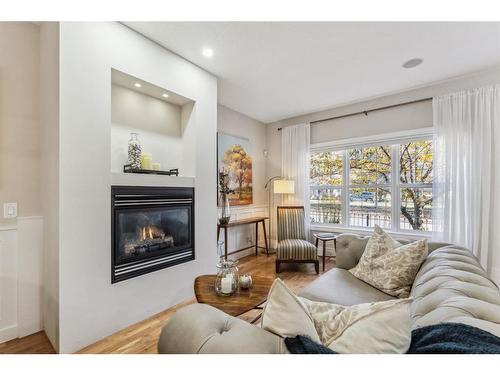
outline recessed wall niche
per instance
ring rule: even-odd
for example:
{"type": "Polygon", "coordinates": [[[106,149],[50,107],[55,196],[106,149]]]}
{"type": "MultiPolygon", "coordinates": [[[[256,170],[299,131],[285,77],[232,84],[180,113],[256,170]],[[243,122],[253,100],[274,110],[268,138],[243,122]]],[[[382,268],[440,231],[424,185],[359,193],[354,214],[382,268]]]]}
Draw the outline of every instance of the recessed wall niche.
{"type": "Polygon", "coordinates": [[[143,152],[152,154],[154,162],[160,163],[162,171],[177,168],[181,176],[195,177],[195,167],[194,163],[196,150],[193,137],[195,125],[193,113],[195,106],[194,101],[176,93],[117,70],[111,70],[111,173],[123,173],[123,167],[127,162],[127,156],[128,142],[132,133],[138,133],[143,152]]]}

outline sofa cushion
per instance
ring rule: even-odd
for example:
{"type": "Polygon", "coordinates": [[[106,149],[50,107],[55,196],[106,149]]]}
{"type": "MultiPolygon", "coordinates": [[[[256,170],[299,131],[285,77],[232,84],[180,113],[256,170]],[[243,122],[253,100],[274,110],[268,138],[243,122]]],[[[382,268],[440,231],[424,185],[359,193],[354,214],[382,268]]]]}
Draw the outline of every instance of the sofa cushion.
{"type": "Polygon", "coordinates": [[[277,248],[277,259],[284,260],[313,260],[317,259],[317,248],[311,243],[305,240],[299,239],[286,239],[279,242],[277,248]]]}
{"type": "Polygon", "coordinates": [[[320,277],[310,284],[299,293],[299,296],[314,301],[321,301],[338,304],[346,306],[370,302],[383,301],[395,298],[377,289],[353,276],[349,271],[338,268],[334,268],[320,277]]]}
{"type": "Polygon", "coordinates": [[[500,293],[497,287],[480,265],[477,259],[469,250],[456,246],[448,246],[436,250],[430,254],[421,267],[415,279],[411,293],[414,299],[411,310],[412,325],[413,329],[446,322],[462,323],[481,329],[500,337],[500,293]]]}
{"type": "Polygon", "coordinates": [[[428,253],[427,240],[420,240],[404,245],[396,241],[389,235],[376,225],[372,236],[367,243],[366,248],[358,264],[349,271],[355,276],[380,290],[395,297],[404,298],[409,296],[410,289],[418,270],[428,253]]]}

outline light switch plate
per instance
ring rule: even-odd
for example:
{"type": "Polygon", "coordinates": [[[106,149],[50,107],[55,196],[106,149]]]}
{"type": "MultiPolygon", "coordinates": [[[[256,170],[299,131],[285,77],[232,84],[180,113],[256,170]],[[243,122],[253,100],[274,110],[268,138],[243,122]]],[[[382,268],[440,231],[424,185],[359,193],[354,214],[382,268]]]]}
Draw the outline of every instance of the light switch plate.
{"type": "Polygon", "coordinates": [[[17,216],[17,209],[18,211],[17,203],[4,203],[4,218],[16,218],[17,216]]]}

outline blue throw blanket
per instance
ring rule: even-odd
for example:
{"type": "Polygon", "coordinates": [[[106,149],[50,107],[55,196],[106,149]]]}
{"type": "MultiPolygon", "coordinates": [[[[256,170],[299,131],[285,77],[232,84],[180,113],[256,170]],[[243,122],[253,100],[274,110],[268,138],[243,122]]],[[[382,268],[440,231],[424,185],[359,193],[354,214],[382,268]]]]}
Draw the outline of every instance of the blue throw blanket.
{"type": "MultiPolygon", "coordinates": [[[[490,333],[475,327],[459,323],[444,323],[420,328],[412,331],[411,344],[407,354],[429,354],[433,353],[440,354],[500,354],[500,338],[490,333]]],[[[289,352],[293,354],[337,354],[328,348],[315,342],[308,337],[304,336],[298,336],[291,338],[285,338],[285,344],[289,352]]]]}
{"type": "Polygon", "coordinates": [[[409,354],[430,354],[434,353],[439,354],[500,354],[500,338],[490,333],[475,327],[459,323],[444,323],[435,325],[423,327],[412,331],[411,345],[408,351],[409,354]]]}
{"type": "Polygon", "coordinates": [[[327,347],[314,341],[307,336],[297,335],[299,336],[285,338],[285,344],[288,350],[292,354],[338,354],[327,347]]]}

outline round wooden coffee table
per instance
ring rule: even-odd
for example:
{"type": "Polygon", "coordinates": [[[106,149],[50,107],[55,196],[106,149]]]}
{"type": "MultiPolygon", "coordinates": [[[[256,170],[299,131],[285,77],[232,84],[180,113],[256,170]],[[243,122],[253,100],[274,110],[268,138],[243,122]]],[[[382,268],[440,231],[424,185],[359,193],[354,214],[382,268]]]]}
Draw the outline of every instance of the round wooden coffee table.
{"type": "Polygon", "coordinates": [[[259,306],[266,301],[269,290],[274,281],[273,278],[258,276],[252,276],[253,283],[250,289],[240,289],[230,296],[220,296],[215,293],[215,285],[216,275],[203,275],[196,278],[194,284],[194,291],[198,303],[205,303],[217,308],[232,316],[239,316],[251,310],[259,308],[259,306]]]}

